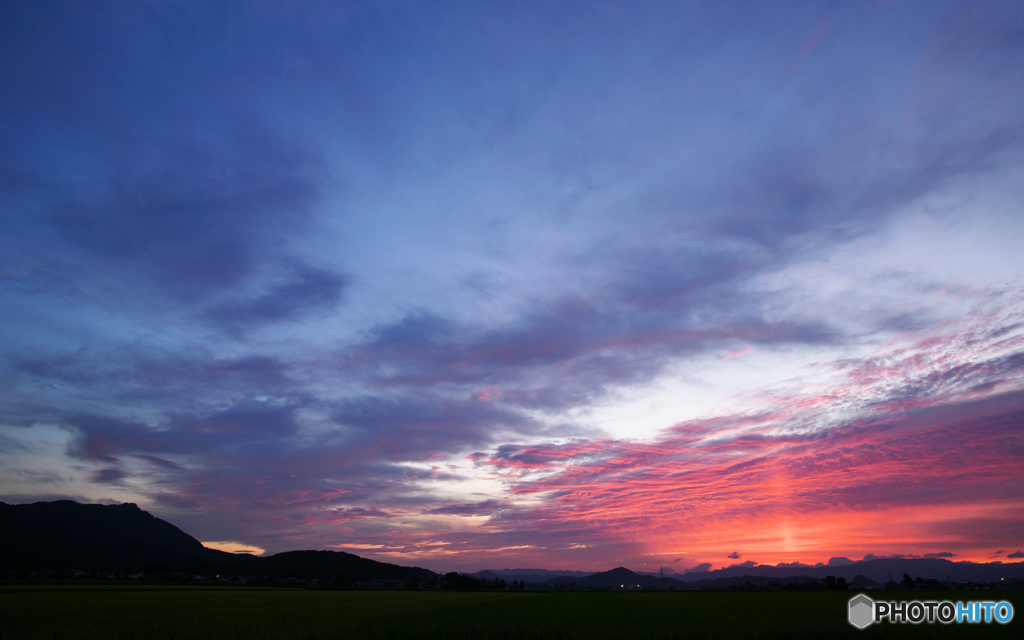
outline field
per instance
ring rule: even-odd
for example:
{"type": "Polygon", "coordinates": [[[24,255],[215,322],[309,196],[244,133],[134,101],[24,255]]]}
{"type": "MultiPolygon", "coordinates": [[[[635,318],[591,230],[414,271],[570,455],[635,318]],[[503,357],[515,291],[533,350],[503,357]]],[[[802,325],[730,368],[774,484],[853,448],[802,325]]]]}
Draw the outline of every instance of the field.
{"type": "MultiPolygon", "coordinates": [[[[784,638],[1022,638],[1020,613],[1008,624],[875,624],[860,632],[845,622],[849,593],[823,592],[764,592],[742,593],[696,592],[659,593],[581,592],[555,593],[525,592],[304,591],[296,589],[130,586],[0,586],[0,639],[62,638],[147,639],[256,639],[407,638],[439,640],[535,638],[539,639],[784,638]]],[[[954,593],[904,594],[910,600],[1009,600],[1017,613],[1020,593],[992,592],[954,593]]],[[[882,599],[903,597],[895,593],[877,596],[882,599]]]]}

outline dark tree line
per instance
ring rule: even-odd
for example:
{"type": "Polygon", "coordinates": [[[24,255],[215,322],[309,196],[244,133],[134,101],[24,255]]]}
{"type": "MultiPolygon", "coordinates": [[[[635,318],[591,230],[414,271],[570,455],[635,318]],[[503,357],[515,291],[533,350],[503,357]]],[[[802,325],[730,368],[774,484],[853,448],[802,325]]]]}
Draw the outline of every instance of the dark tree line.
{"type": "Polygon", "coordinates": [[[843,577],[839,577],[838,579],[834,576],[825,576],[825,588],[830,589],[847,590],[847,580],[843,577]]]}
{"type": "Polygon", "coordinates": [[[506,590],[508,586],[505,580],[496,577],[493,581],[489,581],[485,578],[475,578],[471,576],[460,574],[456,572],[450,572],[445,575],[445,583],[447,588],[458,589],[489,589],[506,590]]]}

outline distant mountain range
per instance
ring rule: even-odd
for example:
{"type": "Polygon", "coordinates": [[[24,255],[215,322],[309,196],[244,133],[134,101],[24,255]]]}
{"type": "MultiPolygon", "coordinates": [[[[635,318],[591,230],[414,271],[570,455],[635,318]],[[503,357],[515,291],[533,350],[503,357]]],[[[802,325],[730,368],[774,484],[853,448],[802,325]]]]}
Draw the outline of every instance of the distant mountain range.
{"type": "Polygon", "coordinates": [[[485,570],[469,575],[491,579],[496,574],[507,581],[524,581],[530,584],[575,585],[581,587],[600,588],[630,586],[672,588],[722,588],[744,582],[758,583],[777,582],[785,584],[792,582],[821,581],[827,576],[843,577],[848,583],[856,582],[865,586],[884,584],[891,579],[899,583],[906,572],[914,579],[918,577],[943,581],[989,583],[1004,580],[1024,580],[1024,562],[1010,563],[990,563],[952,562],[946,559],[924,558],[888,558],[854,562],[840,566],[806,566],[738,565],[717,570],[682,574],[668,573],[664,578],[646,573],[637,573],[621,567],[610,571],[590,574],[575,572],[556,575],[538,570],[522,570],[530,572],[520,574],[510,570],[485,570]]]}
{"type": "Polygon", "coordinates": [[[290,551],[266,557],[230,553],[206,548],[197,540],[171,524],[147,513],[134,504],[109,505],[80,504],[70,500],[17,505],[0,504],[0,572],[59,571],[111,572],[118,568],[140,573],[148,568],[164,573],[177,572],[300,578],[357,582],[384,580],[431,582],[436,574],[425,569],[378,562],[347,553],[332,551],[290,551]]]}
{"type": "Polygon", "coordinates": [[[593,572],[566,570],[526,569],[502,569],[500,570],[485,570],[472,574],[475,577],[486,577],[492,580],[495,576],[502,578],[513,575],[518,576],[530,575],[540,577],[562,577],[567,576],[584,577],[593,575],[593,572]]]}
{"type": "Polygon", "coordinates": [[[1007,563],[995,562],[990,563],[956,562],[940,558],[880,558],[836,566],[809,567],[805,566],[740,565],[707,572],[691,572],[683,576],[673,575],[690,583],[711,580],[744,576],[762,576],[776,580],[795,575],[805,575],[820,580],[827,576],[844,577],[849,583],[858,575],[863,575],[883,585],[891,579],[899,582],[905,572],[915,579],[919,577],[948,581],[996,582],[1002,580],[1015,580],[1024,579],[1024,562],[1007,563]]]}

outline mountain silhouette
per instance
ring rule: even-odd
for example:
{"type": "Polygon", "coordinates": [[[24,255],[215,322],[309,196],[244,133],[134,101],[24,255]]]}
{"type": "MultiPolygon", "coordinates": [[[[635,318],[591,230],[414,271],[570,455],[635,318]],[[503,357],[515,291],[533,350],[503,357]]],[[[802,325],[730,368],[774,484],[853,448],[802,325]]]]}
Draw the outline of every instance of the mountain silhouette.
{"type": "Polygon", "coordinates": [[[333,551],[304,550],[279,553],[268,557],[247,556],[236,561],[224,570],[237,575],[264,576],[279,578],[295,577],[300,578],[315,578],[323,580],[337,580],[343,583],[388,580],[426,584],[434,579],[435,574],[428,570],[416,567],[408,567],[375,561],[345,552],[333,551]]]}
{"type": "Polygon", "coordinates": [[[436,574],[425,569],[383,563],[338,551],[289,551],[266,557],[230,553],[206,548],[197,540],[173,525],[142,510],[135,504],[106,505],[86,504],[66,500],[15,505],[0,502],[0,572],[92,570],[103,573],[120,568],[138,572],[154,566],[165,572],[308,578],[337,581],[344,583],[383,580],[430,583],[436,574]]]}
{"type": "MultiPolygon", "coordinates": [[[[578,586],[593,588],[629,588],[660,587],[665,588],[680,587],[684,583],[671,578],[663,578],[639,574],[623,567],[619,567],[608,571],[593,574],[584,578],[577,578],[573,579],[578,586]]],[[[558,582],[565,582],[564,578],[558,582]]]]}
{"type": "Polygon", "coordinates": [[[108,505],[84,504],[65,500],[19,505],[10,505],[0,502],[0,569],[19,571],[45,570],[54,571],[77,569],[85,570],[110,571],[117,565],[128,565],[140,571],[149,564],[167,565],[182,571],[193,571],[212,563],[229,563],[238,559],[238,555],[206,548],[198,541],[173,525],[142,510],[135,504],[108,505]]]}

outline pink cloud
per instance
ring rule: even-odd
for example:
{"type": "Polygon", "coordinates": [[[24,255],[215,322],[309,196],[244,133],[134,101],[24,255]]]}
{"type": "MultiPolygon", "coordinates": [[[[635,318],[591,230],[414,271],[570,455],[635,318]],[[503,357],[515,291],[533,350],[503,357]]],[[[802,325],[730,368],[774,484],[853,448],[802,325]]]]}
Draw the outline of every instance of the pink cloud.
{"type": "Polygon", "coordinates": [[[480,389],[475,392],[475,396],[478,400],[485,401],[490,401],[503,395],[502,391],[499,388],[499,384],[495,384],[480,389]]]}
{"type": "Polygon", "coordinates": [[[933,553],[936,547],[953,549],[961,559],[973,559],[999,543],[1024,509],[1024,490],[1019,487],[1024,438],[1019,428],[1024,411],[1024,363],[1016,353],[1005,354],[1016,344],[994,345],[1003,333],[970,328],[841,365],[827,393],[772,395],[760,410],[685,422],[665,430],[658,441],[584,440],[559,445],[505,446],[491,455],[479,454],[474,461],[500,469],[542,469],[545,474],[512,477],[511,494],[541,498],[541,503],[489,524],[493,533],[543,531],[549,541],[584,539],[594,550],[632,542],[655,554],[681,548],[706,557],[744,547],[766,562],[821,560],[839,553],[933,553]]]}
{"type": "Polygon", "coordinates": [[[754,350],[751,347],[746,349],[734,352],[727,352],[726,356],[719,359],[719,361],[723,361],[728,360],[742,356],[750,353],[754,350]]]}

